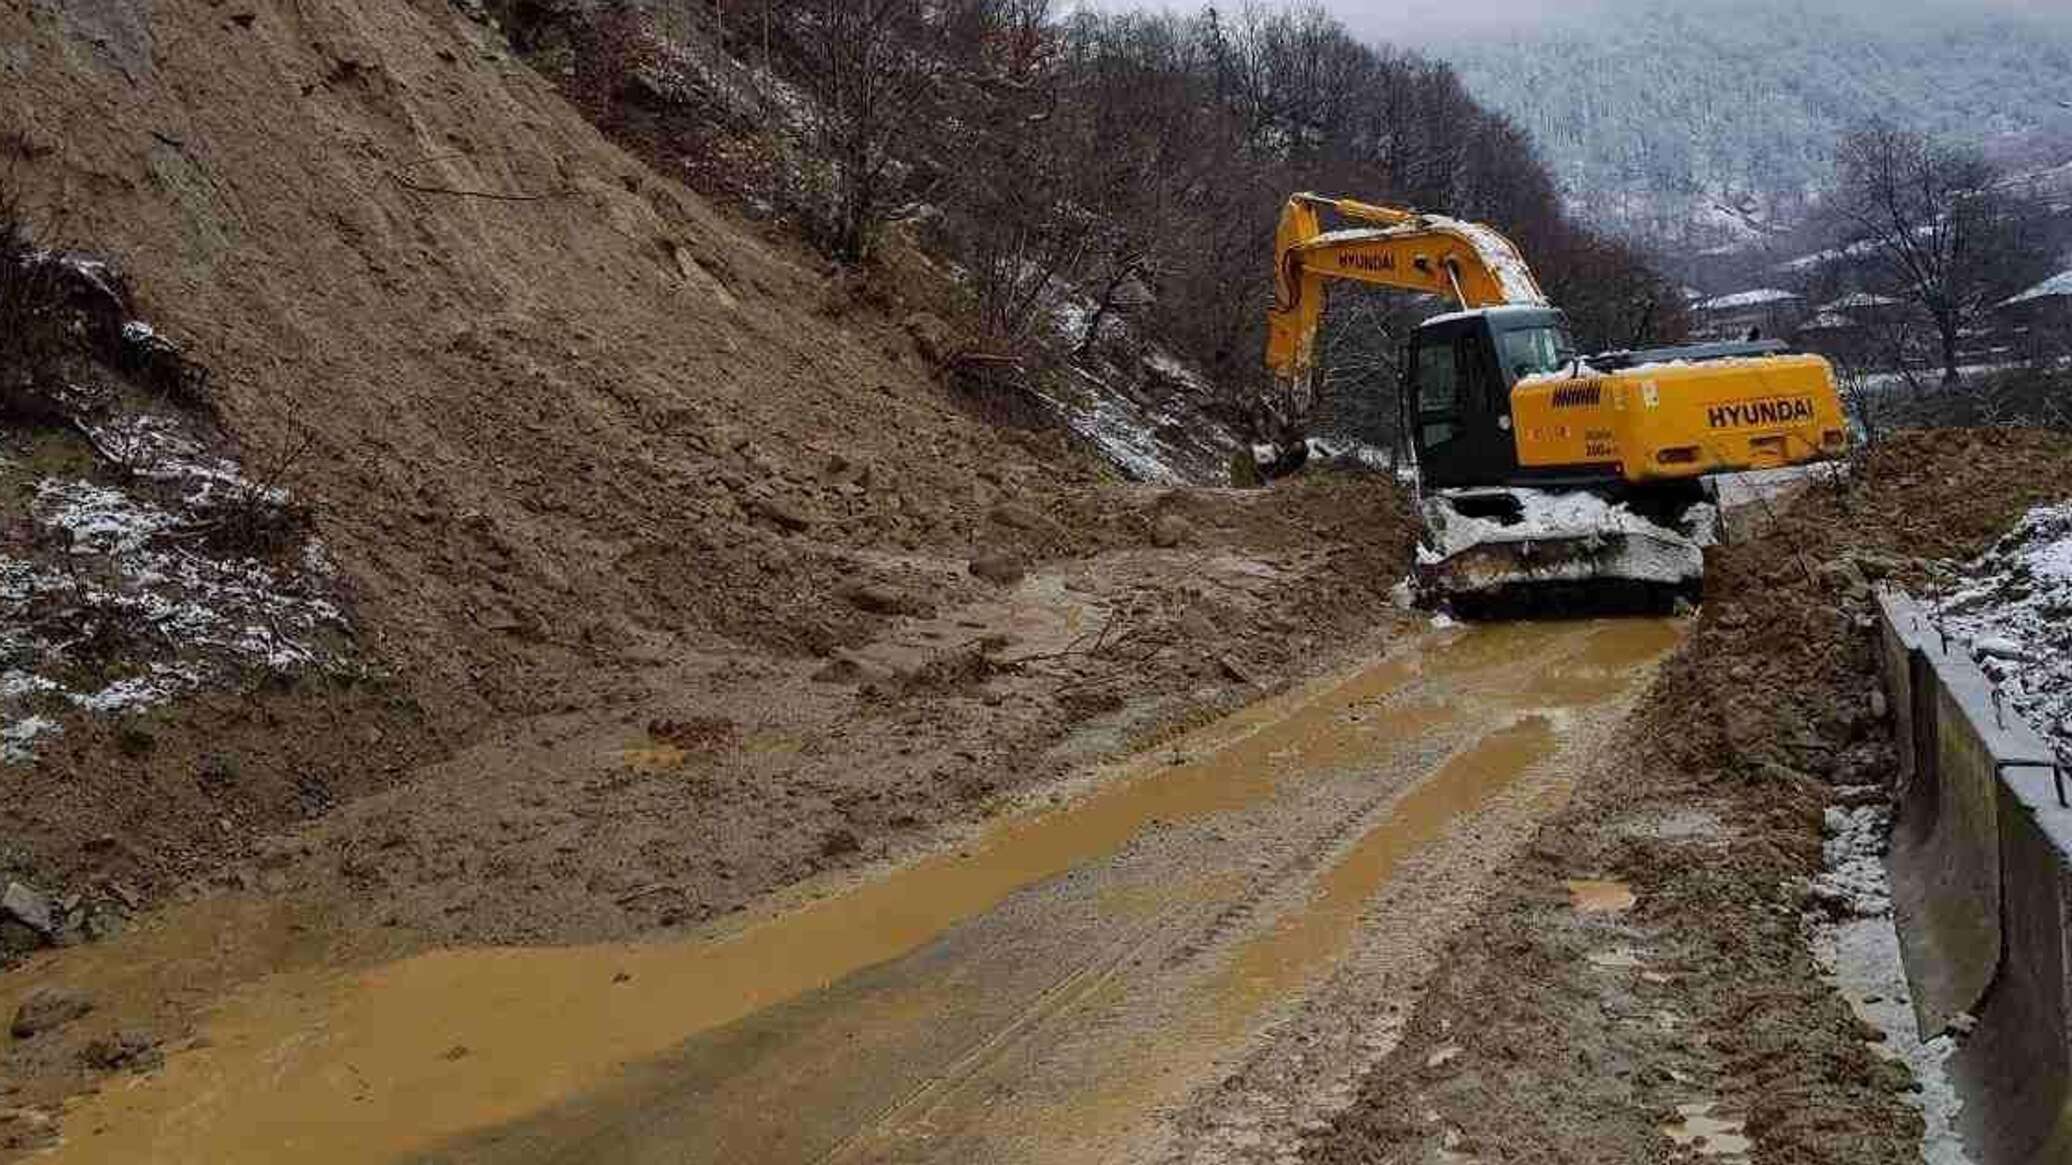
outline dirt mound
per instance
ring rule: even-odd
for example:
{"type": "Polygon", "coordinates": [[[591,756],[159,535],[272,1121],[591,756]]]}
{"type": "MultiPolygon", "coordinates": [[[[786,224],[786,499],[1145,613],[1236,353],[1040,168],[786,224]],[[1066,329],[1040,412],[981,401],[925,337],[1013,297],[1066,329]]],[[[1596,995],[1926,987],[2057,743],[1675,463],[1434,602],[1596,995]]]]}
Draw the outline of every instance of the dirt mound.
{"type": "Polygon", "coordinates": [[[1875,682],[1866,627],[1873,584],[1885,581],[1924,594],[1950,580],[1952,565],[1972,560],[2032,506],[2063,497],[2072,463],[2072,437],[2036,430],[1942,430],[1898,435],[1869,450],[1844,488],[1818,484],[1773,518],[1760,535],[1709,555],[1704,613],[1690,647],[1667,668],[1653,707],[1664,762],[1692,771],[1720,771],[1760,779],[1769,765],[1781,765],[1841,784],[1878,784],[1882,777],[1842,743],[1861,733],[1875,682]]]}
{"type": "Polygon", "coordinates": [[[2034,432],[1911,433],[1871,449],[1844,486],[1819,484],[1759,523],[1762,531],[1709,554],[1705,602],[1687,643],[1666,666],[1630,729],[1632,763],[1580,790],[1576,804],[1545,828],[1488,922],[1457,941],[1399,1046],[1365,1081],[1352,1108],[1306,1144],[1305,1159],[1322,1162],[1417,1160],[1442,1149],[1488,1161],[1658,1161],[1672,1143],[1710,1137],[1710,1152],[1750,1149],[1760,1160],[1852,1163],[1918,1160],[1922,1115],[1902,1098],[1915,1085],[1904,1067],[1879,1054],[1872,1031],[1842,995],[1821,978],[1800,919],[1823,903],[1812,880],[1821,869],[1823,808],[1887,783],[1893,764],[1890,730],[1876,702],[1868,619],[1872,581],[1886,579],[1920,589],[1994,540],[2030,506],[2063,495],[2072,465],[2072,439],[2034,432]],[[1631,910],[1582,910],[1564,882],[1616,878],[1638,898],[1631,910]]]}

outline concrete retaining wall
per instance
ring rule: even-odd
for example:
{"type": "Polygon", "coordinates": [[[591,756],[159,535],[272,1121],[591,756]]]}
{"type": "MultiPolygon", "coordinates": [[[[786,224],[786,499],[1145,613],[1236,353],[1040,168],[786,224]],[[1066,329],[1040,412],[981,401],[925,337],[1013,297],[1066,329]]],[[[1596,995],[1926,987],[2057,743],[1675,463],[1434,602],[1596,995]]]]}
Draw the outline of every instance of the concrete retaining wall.
{"type": "Polygon", "coordinates": [[[2012,714],[1996,707],[1992,686],[1959,644],[1944,641],[1925,609],[1900,594],[1881,594],[1881,667],[1899,733],[1901,784],[1890,859],[1896,925],[1923,1038],[1977,1021],[1955,1064],[1966,1095],[1965,1132],[1988,1164],[2072,1161],[2072,811],[2060,803],[2051,748],[2012,714]]]}

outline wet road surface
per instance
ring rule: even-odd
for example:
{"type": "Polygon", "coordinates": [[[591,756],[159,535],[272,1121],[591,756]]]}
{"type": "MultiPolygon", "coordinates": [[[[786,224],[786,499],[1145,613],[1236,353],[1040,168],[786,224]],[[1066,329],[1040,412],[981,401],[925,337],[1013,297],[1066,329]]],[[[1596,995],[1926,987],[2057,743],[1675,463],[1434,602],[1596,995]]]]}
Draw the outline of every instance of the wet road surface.
{"type": "Polygon", "coordinates": [[[1471,882],[1501,875],[1502,847],[1520,845],[1604,746],[1607,730],[1681,632],[1673,620],[1623,620],[1437,630],[1370,665],[1269,700],[1112,769],[1065,807],[1002,819],[965,845],[716,939],[647,945],[438,951],[352,975],[279,975],[243,988],[204,1023],[208,1045],[73,1106],[56,1160],[263,1162],[728,1162],[1156,1160],[1188,1154],[1175,1122],[1210,1087],[1274,1040],[1277,1027],[1351,963],[1431,948],[1474,907],[1471,882]],[[1406,868],[1426,871],[1413,894],[1406,868]]]}

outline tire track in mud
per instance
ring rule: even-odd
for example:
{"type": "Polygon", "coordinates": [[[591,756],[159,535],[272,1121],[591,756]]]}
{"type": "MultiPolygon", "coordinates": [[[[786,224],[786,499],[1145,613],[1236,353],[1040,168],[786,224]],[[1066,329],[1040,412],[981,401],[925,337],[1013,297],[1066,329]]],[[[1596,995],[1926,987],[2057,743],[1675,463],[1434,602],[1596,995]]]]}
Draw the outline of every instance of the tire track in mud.
{"type": "Polygon", "coordinates": [[[1096,958],[1071,970],[1003,1026],[986,1033],[971,1049],[815,1159],[815,1165],[830,1165],[858,1159],[890,1131],[928,1116],[1000,1061],[1015,1044],[1035,1040],[1045,1026],[1058,1021],[1116,980],[1127,964],[1176,928],[1180,911],[1170,908],[1096,958]]]}

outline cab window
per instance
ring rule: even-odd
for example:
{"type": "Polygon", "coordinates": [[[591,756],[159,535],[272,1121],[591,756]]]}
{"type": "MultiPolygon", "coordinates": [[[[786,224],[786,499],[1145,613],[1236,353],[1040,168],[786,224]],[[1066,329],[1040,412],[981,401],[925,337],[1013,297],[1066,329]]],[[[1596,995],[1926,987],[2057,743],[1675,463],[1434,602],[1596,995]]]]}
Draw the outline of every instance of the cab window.
{"type": "Polygon", "coordinates": [[[1417,402],[1420,412],[1453,412],[1457,406],[1457,372],[1454,349],[1450,343],[1426,343],[1416,349],[1416,370],[1417,402]]]}
{"type": "Polygon", "coordinates": [[[1554,326],[1538,326],[1500,332],[1496,336],[1501,367],[1506,377],[1513,379],[1555,372],[1571,363],[1576,356],[1574,344],[1565,328],[1554,326]]]}

